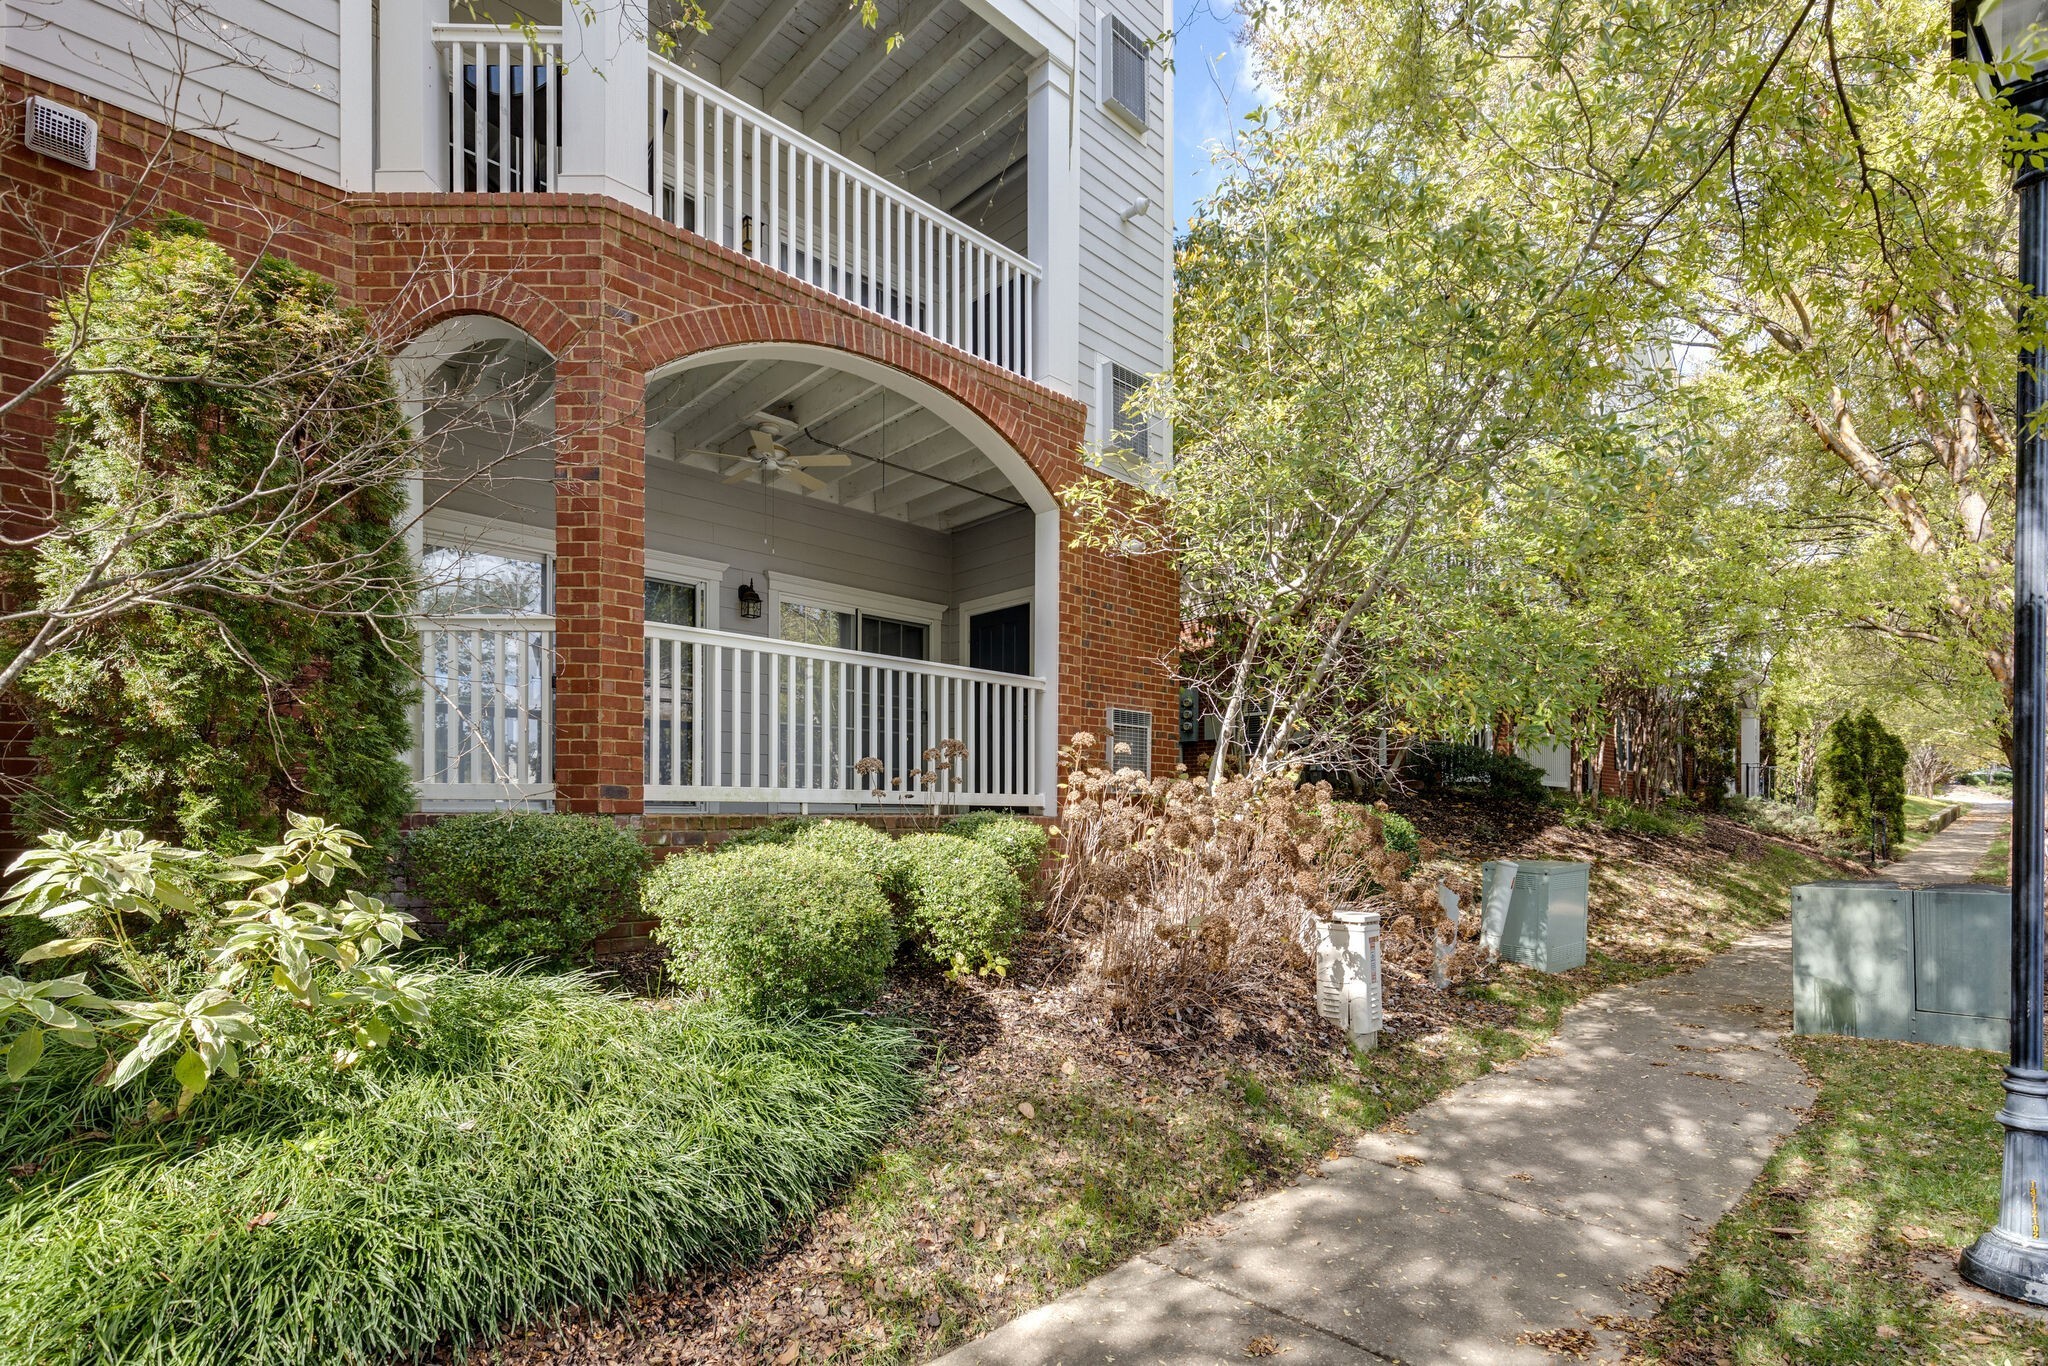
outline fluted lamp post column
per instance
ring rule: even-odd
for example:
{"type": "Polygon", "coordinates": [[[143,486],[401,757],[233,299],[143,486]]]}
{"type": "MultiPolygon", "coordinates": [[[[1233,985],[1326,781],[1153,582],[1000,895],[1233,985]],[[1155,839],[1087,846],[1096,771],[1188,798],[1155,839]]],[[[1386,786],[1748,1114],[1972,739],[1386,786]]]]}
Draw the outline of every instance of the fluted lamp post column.
{"type": "MultiPolygon", "coordinates": [[[[1959,1268],[1965,1280],[1990,1291],[2038,1305],[2048,1304],[2048,1074],[2043,1057],[2044,798],[2044,632],[2048,624],[2048,441],[2039,430],[2043,395],[2042,352],[2030,349],[2019,357],[2016,414],[2019,430],[2016,487],[2013,713],[2012,942],[2011,1056],[2004,1077],[2005,1102],[1997,1117],[2005,1130],[1999,1221],[1963,1254],[1959,1268]]],[[[1988,96],[2048,120],[2048,0],[1962,0],[1953,9],[1954,57],[1983,63],[1980,83],[1988,96]]],[[[2033,154],[2016,159],[2016,183],[2020,199],[2020,279],[2038,298],[2048,287],[2048,170],[2033,154]]]]}

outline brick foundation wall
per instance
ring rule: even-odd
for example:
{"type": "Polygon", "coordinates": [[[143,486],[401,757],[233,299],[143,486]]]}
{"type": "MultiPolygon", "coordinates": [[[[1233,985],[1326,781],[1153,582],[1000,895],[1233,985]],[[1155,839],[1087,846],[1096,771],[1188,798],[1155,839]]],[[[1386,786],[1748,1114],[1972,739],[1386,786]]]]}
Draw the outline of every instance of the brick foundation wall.
{"type": "MultiPolygon", "coordinates": [[[[76,279],[64,266],[37,266],[52,236],[81,241],[123,213],[144,223],[173,210],[199,219],[238,256],[272,250],[333,280],[345,301],[364,307],[396,344],[444,318],[485,313],[522,328],[555,357],[557,578],[556,787],[559,808],[629,816],[642,810],[642,639],[645,455],[642,410],[647,379],[708,350],[749,343],[797,343],[867,358],[946,392],[983,419],[1054,494],[1080,475],[1086,410],[1079,403],[606,198],[568,195],[349,195],[0,66],[7,116],[18,124],[22,100],[33,92],[83,108],[101,121],[100,169],[88,174],[25,151],[15,126],[0,131],[0,173],[35,211],[0,224],[0,379],[14,393],[39,373],[51,299],[76,279]]],[[[1058,734],[1105,733],[1111,706],[1152,712],[1154,771],[1169,772],[1176,759],[1176,691],[1169,675],[1179,624],[1179,583],[1169,561],[1078,551],[1061,535],[1058,734]]],[[[49,516],[47,489],[30,472],[52,434],[53,393],[11,418],[4,436],[6,506],[19,523],[49,516]]],[[[17,730],[0,761],[19,774],[25,761],[17,730]]]]}

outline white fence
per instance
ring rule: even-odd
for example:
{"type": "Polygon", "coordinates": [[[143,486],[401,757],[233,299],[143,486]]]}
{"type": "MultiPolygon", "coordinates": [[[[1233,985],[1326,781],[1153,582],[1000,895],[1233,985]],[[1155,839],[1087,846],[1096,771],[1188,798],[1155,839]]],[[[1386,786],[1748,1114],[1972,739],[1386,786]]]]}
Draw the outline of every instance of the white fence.
{"type": "Polygon", "coordinates": [[[540,616],[482,615],[428,619],[418,623],[423,681],[421,699],[414,712],[413,776],[422,805],[538,801],[551,796],[553,772],[553,619],[540,616]]]}
{"type": "Polygon", "coordinates": [[[448,187],[457,192],[488,193],[545,192],[555,185],[561,164],[563,63],[559,29],[537,29],[535,44],[516,32],[483,25],[436,25],[435,40],[438,62],[446,87],[449,138],[448,187]]]}
{"type": "Polygon", "coordinates": [[[889,805],[1041,806],[1048,786],[1037,756],[1046,687],[1039,679],[698,629],[649,624],[647,631],[646,800],[889,805]],[[949,763],[927,755],[950,739],[966,749],[949,763]]]}
{"type": "MultiPolygon", "coordinates": [[[[1038,755],[1046,689],[1040,679],[693,628],[646,626],[645,797],[647,801],[841,805],[915,809],[921,806],[1043,806],[1049,785],[1038,755]],[[954,758],[930,755],[956,741],[954,758]]],[[[543,616],[477,615],[420,621],[423,691],[413,719],[412,773],[423,808],[542,803],[553,798],[554,620],[543,616]]]]}
{"type": "Polygon", "coordinates": [[[1032,312],[1039,271],[1028,259],[658,55],[650,59],[651,187],[656,215],[852,302],[1012,371],[1032,375],[1032,312]]]}

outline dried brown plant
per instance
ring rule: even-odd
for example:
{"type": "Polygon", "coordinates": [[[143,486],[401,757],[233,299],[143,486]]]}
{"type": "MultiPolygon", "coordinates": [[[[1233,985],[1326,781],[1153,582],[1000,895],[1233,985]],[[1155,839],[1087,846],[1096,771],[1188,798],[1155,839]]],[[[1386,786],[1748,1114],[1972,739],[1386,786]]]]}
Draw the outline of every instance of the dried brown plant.
{"type": "Polygon", "coordinates": [[[1422,859],[1387,848],[1379,809],[1334,800],[1328,783],[1305,785],[1286,773],[1211,782],[1182,771],[1156,779],[1130,767],[1114,770],[1094,763],[1101,742],[1083,731],[1063,751],[1062,853],[1046,901],[1047,929],[1080,946],[1085,977],[1112,1020],[1129,1026],[1164,1010],[1217,1009],[1292,980],[1306,993],[1316,924],[1341,907],[1362,905],[1381,910],[1388,930],[1397,921],[1426,948],[1441,914],[1434,880],[1417,876],[1422,859]]]}

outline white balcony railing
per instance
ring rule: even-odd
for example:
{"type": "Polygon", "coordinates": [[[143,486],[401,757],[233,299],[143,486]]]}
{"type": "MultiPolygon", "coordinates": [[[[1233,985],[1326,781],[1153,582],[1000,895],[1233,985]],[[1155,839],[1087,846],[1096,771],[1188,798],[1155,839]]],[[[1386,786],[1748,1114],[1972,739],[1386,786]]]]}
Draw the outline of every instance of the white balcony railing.
{"type": "Polygon", "coordinates": [[[1047,789],[1037,754],[1046,687],[1039,679],[705,630],[649,624],[647,635],[647,801],[723,801],[914,806],[1041,806],[1047,789]],[[949,764],[926,756],[950,739],[967,751],[949,764]]]}
{"type": "MultiPolygon", "coordinates": [[[[839,297],[1018,374],[1034,375],[1033,314],[1040,272],[1029,259],[666,59],[650,53],[644,140],[651,207],[659,217],[839,297]]],[[[565,81],[600,78],[565,66],[560,28],[535,28],[533,37],[488,25],[442,24],[433,30],[444,87],[447,139],[444,185],[468,193],[547,192],[557,187],[565,170],[563,134],[565,81]]]]}
{"type": "Polygon", "coordinates": [[[663,58],[650,58],[651,191],[656,214],[815,286],[1014,372],[1033,374],[1032,314],[1039,271],[1028,259],[663,58]]]}
{"type": "Polygon", "coordinates": [[[413,776],[422,804],[543,800],[553,789],[553,619],[542,616],[479,615],[428,619],[418,622],[423,680],[421,699],[414,711],[413,776]]]}
{"type": "MultiPolygon", "coordinates": [[[[1046,688],[1040,679],[701,629],[649,624],[646,632],[645,799],[651,802],[720,801],[902,808],[925,806],[1043,806],[1048,785],[1037,755],[1046,688]],[[949,763],[926,756],[949,739],[966,748],[949,763]]],[[[422,648],[423,693],[414,713],[413,776],[423,807],[538,803],[553,797],[554,620],[544,616],[479,615],[428,619],[416,624],[422,648]]]]}
{"type": "Polygon", "coordinates": [[[449,139],[446,185],[456,192],[483,193],[545,192],[555,186],[561,167],[563,62],[560,29],[539,29],[532,44],[522,34],[488,25],[436,25],[434,32],[439,66],[445,85],[449,139]]]}

